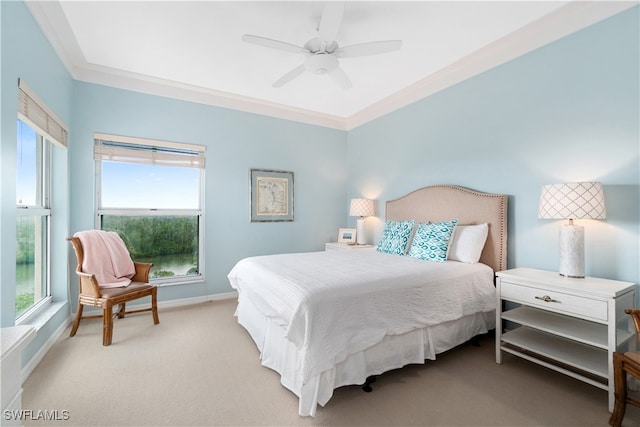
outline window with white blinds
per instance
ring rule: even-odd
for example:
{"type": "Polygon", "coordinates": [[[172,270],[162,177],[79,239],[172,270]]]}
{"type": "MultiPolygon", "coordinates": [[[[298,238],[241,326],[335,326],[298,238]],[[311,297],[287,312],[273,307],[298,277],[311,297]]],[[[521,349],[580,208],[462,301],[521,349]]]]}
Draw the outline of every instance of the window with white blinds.
{"type": "Polygon", "coordinates": [[[204,221],[203,202],[205,162],[205,146],[106,134],[94,133],[94,156],[96,163],[96,176],[97,228],[117,232],[123,239],[134,261],[152,262],[151,279],[156,284],[176,284],[203,280],[204,221]]]}
{"type": "Polygon", "coordinates": [[[96,160],[105,160],[123,162],[183,167],[205,168],[205,146],[179,143],[96,133],[94,137],[95,143],[94,156],[96,160]]]}
{"type": "Polygon", "coordinates": [[[26,84],[21,78],[18,85],[18,118],[29,125],[45,138],[58,145],[67,148],[68,128],[65,123],[56,116],[47,106],[26,84]]]}
{"type": "Polygon", "coordinates": [[[54,215],[51,208],[52,181],[51,177],[52,145],[67,148],[68,128],[21,78],[18,82],[16,171],[16,273],[15,314],[16,324],[27,324],[37,315],[48,308],[52,301],[50,277],[51,259],[51,247],[50,242],[51,226],[54,215]]]}

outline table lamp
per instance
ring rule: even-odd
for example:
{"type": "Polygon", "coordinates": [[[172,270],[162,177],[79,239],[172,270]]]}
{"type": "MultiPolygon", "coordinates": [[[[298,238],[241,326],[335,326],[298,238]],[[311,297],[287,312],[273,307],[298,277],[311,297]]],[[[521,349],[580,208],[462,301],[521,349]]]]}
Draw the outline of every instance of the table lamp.
{"type": "Polygon", "coordinates": [[[364,233],[364,217],[370,216],[374,215],[374,205],[373,200],[361,198],[351,199],[350,206],[349,215],[360,217],[357,219],[356,238],[356,243],[359,245],[366,244],[366,239],[364,233]]]}
{"type": "Polygon", "coordinates": [[[559,239],[560,247],[559,274],[568,277],[585,278],[584,255],[584,227],[573,223],[573,219],[606,219],[606,211],[602,186],[599,182],[576,182],[571,183],[543,185],[541,192],[538,217],[544,219],[567,219],[569,222],[560,228],[559,239]]]}

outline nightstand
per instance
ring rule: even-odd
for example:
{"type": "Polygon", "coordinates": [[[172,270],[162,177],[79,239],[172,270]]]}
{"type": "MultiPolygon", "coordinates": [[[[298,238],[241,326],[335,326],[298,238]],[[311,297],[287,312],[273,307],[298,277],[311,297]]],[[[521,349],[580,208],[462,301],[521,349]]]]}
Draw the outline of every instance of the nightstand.
{"type": "Polygon", "coordinates": [[[636,285],[632,283],[588,277],[584,278],[566,278],[554,272],[523,268],[497,272],[496,347],[496,363],[502,363],[502,352],[510,353],[608,391],[609,412],[613,410],[614,392],[612,357],[614,350],[628,348],[635,334],[623,309],[634,308],[636,299],[636,285]]]}
{"type": "Polygon", "coordinates": [[[329,243],[325,243],[325,250],[338,250],[359,249],[374,248],[374,245],[370,245],[366,244],[360,245],[344,243],[335,242],[331,242],[329,243]]]}

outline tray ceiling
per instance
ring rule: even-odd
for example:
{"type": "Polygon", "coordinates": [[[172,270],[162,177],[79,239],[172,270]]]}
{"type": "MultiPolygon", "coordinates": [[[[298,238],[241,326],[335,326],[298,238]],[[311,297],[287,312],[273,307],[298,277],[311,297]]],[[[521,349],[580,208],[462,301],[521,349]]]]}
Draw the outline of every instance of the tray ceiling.
{"type": "Polygon", "coordinates": [[[379,40],[398,39],[404,43],[399,51],[372,56],[340,59],[340,65],[354,83],[352,89],[342,90],[328,77],[306,73],[280,88],[273,88],[272,83],[302,62],[304,56],[242,42],[242,34],[258,35],[301,46],[315,35],[324,2],[210,1],[63,1],[28,1],[27,6],[73,77],[78,80],[182,99],[342,129],[350,129],[551,42],[632,6],[638,2],[472,1],[346,1],[343,20],[337,39],[340,46],[379,40]]]}

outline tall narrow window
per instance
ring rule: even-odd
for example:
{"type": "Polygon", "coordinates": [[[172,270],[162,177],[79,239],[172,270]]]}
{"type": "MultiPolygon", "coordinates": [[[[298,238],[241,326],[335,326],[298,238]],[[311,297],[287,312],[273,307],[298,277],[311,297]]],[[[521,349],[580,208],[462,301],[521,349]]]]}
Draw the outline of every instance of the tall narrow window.
{"type": "Polygon", "coordinates": [[[16,301],[15,308],[17,319],[50,295],[49,287],[48,242],[50,217],[49,200],[49,145],[42,136],[24,122],[18,119],[17,172],[17,188],[16,249],[16,301]]]}
{"type": "Polygon", "coordinates": [[[50,277],[50,230],[52,217],[50,196],[51,192],[51,152],[53,145],[58,149],[67,147],[67,127],[21,79],[18,84],[16,183],[16,286],[15,313],[16,323],[20,323],[38,310],[51,300],[50,277]]]}
{"type": "Polygon", "coordinates": [[[98,228],[118,232],[125,242],[134,261],[152,262],[151,281],[160,284],[170,284],[198,280],[202,278],[203,234],[204,230],[202,201],[205,159],[205,150],[204,146],[101,134],[95,134],[94,138],[98,175],[97,189],[98,217],[98,228]]]}

